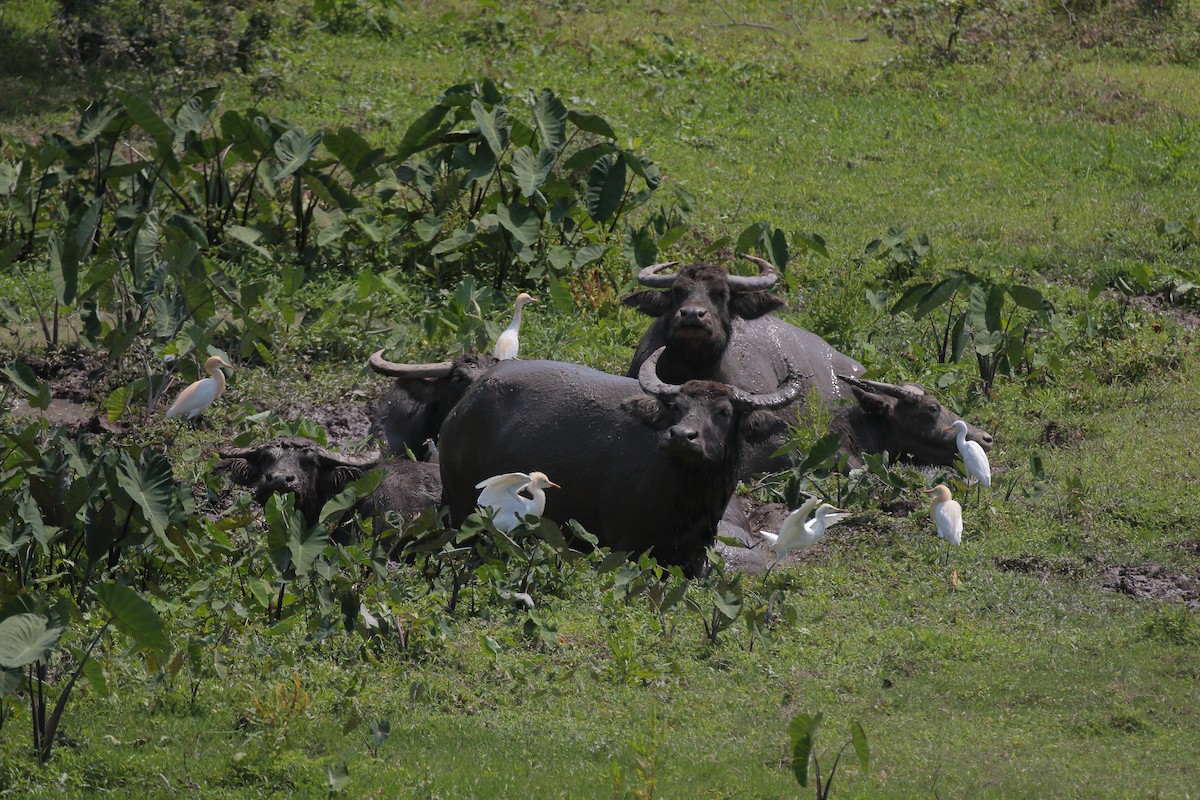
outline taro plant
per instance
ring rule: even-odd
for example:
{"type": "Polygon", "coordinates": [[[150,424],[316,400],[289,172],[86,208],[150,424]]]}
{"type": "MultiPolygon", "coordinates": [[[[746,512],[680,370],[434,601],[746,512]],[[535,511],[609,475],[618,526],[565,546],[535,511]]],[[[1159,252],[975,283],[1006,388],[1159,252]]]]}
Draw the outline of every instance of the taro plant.
{"type": "Polygon", "coordinates": [[[175,483],[169,462],[155,451],[116,447],[105,441],[94,442],[84,437],[73,443],[61,428],[45,437],[39,423],[20,431],[0,435],[0,592],[8,598],[0,608],[0,717],[6,717],[17,693],[22,692],[30,714],[33,747],[40,764],[49,760],[66,707],[79,680],[84,677],[98,693],[107,691],[103,668],[96,660],[99,645],[117,629],[148,654],[152,668],[162,669],[172,649],[166,628],[150,600],[148,588],[193,553],[194,534],[190,491],[175,483]]]}
{"type": "MultiPolygon", "coordinates": [[[[622,147],[613,128],[601,115],[569,107],[549,88],[524,98],[505,95],[492,81],[451,87],[407,129],[393,158],[396,180],[391,199],[414,232],[413,259],[438,273],[448,269],[488,276],[497,290],[512,278],[538,279],[548,274],[563,276],[598,262],[612,244],[621,220],[649,200],[661,181],[657,165],[630,147],[622,147]]],[[[635,247],[637,255],[648,264],[655,254],[635,247]]]]}
{"type": "Polygon", "coordinates": [[[817,800],[827,800],[839,765],[846,748],[852,746],[863,771],[869,771],[869,751],[866,734],[858,721],[852,721],[849,726],[850,737],[839,750],[826,776],[822,779],[820,764],[814,748],[814,742],[818,728],[823,719],[823,713],[812,715],[801,713],[795,716],[790,725],[790,735],[792,754],[792,769],[798,783],[803,787],[807,787],[810,779],[810,762],[812,767],[812,776],[817,800]]]}
{"type": "MultiPolygon", "coordinates": [[[[1035,354],[1034,345],[1039,336],[1050,330],[1060,331],[1062,327],[1052,304],[1035,288],[1014,282],[996,281],[961,270],[949,269],[938,280],[911,282],[888,311],[892,316],[907,314],[915,321],[928,320],[932,351],[939,363],[956,363],[973,357],[982,389],[989,392],[998,374],[1011,375],[1044,363],[1044,358],[1035,354]]],[[[872,304],[882,311],[886,296],[869,293],[872,304]]],[[[954,379],[943,376],[939,383],[946,385],[954,379]]]]}

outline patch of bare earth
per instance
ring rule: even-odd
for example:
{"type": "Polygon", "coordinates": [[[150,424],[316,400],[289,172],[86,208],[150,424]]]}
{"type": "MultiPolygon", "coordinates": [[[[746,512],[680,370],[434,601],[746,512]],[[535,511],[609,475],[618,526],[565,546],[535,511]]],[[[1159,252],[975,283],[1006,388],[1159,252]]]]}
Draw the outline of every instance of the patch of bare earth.
{"type": "Polygon", "coordinates": [[[1190,608],[1200,609],[1200,572],[1190,574],[1171,570],[1162,565],[1152,564],[1124,565],[1109,568],[1100,573],[1103,589],[1145,599],[1180,601],[1190,608]]]}

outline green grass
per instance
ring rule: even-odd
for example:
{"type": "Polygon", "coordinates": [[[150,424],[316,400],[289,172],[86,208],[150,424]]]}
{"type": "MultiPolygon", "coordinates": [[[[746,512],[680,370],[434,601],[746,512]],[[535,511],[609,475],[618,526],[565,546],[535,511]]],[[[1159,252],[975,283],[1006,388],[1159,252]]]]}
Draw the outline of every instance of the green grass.
{"type": "MultiPolygon", "coordinates": [[[[998,436],[992,459],[998,486],[980,504],[967,501],[964,545],[952,555],[962,586],[951,587],[923,506],[906,518],[864,508],[795,567],[746,580],[755,598],[777,590],[781,613],[766,642],[755,641],[741,620],[712,644],[691,612],[669,611],[665,634],[643,598],[623,605],[608,596],[610,577],[589,575],[538,601],[558,617],[559,646],[540,648],[522,634],[522,618],[498,601],[447,618],[448,634],[413,631],[409,647],[365,645],[355,634],[307,643],[301,629],[273,634],[257,611],[222,644],[228,676],[203,678],[193,707],[186,671],[164,681],[134,653],[107,653],[109,697],[84,684],[68,708],[53,762],[40,770],[28,752],[28,712],[14,705],[0,732],[0,797],[327,797],[326,767],[346,762],[348,797],[806,797],[791,775],[788,724],[797,712],[825,712],[816,747],[825,768],[858,719],[871,743],[871,771],[844,760],[834,797],[1190,797],[1200,785],[1200,621],[1194,608],[1103,591],[1105,568],[1153,563],[1195,577],[1200,567],[1196,453],[1198,348],[1184,314],[1120,309],[1112,297],[1086,298],[1091,283],[1146,265],[1157,280],[1196,270],[1194,249],[1172,250],[1153,224],[1200,210],[1200,70],[1111,45],[1091,50],[1031,37],[1029,50],[940,68],[919,61],[844,4],[820,7],[792,26],[773,2],[735,4],[777,30],[727,26],[715,3],[465,2],[407,5],[395,36],[313,31],[303,3],[285,3],[273,54],[259,65],[277,84],[259,103],[269,113],[313,128],[351,125],[388,148],[446,86],[489,76],[515,92],[549,86],[574,105],[596,109],[663,168],[665,188],[686,188],[700,203],[674,258],[759,221],[824,235],[832,258],[794,261],[795,296],[787,313],[893,380],[915,378],[931,385],[944,370],[923,360],[929,327],[875,314],[862,293],[883,268],[857,256],[893,223],[928,233],[936,249],[926,273],[954,268],[1031,283],[1070,316],[1071,342],[1037,344],[1061,363],[998,383],[990,398],[972,398],[956,383],[940,393],[998,436]],[[268,724],[256,709],[297,676],[308,703],[268,724]],[[1049,484],[1033,501],[1030,453],[1041,454],[1049,484]],[[368,725],[387,718],[392,732],[373,754],[368,725]],[[485,633],[501,645],[494,659],[480,642],[485,633]],[[1085,315],[1108,325],[1088,334],[1085,315]]],[[[279,335],[275,364],[235,372],[211,430],[184,431],[171,451],[178,479],[203,481],[215,447],[245,429],[244,403],[280,409],[285,399],[326,402],[383,386],[360,372],[361,356],[382,345],[363,319],[279,335]]],[[[71,125],[73,102],[94,93],[63,71],[22,68],[48,47],[50,2],[0,10],[5,38],[23,58],[0,66],[0,131],[17,136],[71,125]]],[[[566,317],[544,301],[526,316],[521,354],[575,361],[622,373],[646,320],[610,303],[566,317]]],[[[436,359],[452,343],[426,336],[418,322],[432,292],[414,275],[411,296],[378,309],[392,359],[436,359]]],[[[243,108],[259,96],[250,75],[226,77],[226,107],[243,108]]],[[[315,305],[342,280],[334,274],[304,286],[303,301],[315,305]]],[[[149,445],[170,437],[173,427],[148,421],[131,435],[149,445]]],[[[14,356],[37,349],[28,318],[7,323],[22,336],[14,356]]],[[[6,297],[24,297],[24,283],[0,275],[6,297]]],[[[407,595],[396,606],[417,615],[430,612],[407,595]]],[[[415,567],[403,568],[402,586],[421,586],[415,567]]],[[[92,75],[89,81],[135,82],[133,75],[92,75]]],[[[498,301],[487,318],[506,321],[507,303],[498,301]]],[[[1195,22],[1190,4],[1175,13],[1195,22]]]]}

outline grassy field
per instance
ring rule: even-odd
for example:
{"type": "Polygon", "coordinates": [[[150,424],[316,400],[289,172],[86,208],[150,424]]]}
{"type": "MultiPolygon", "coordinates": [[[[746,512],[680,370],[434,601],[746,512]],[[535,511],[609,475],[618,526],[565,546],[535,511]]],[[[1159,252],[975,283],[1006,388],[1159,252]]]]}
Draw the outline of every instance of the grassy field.
{"type": "MultiPolygon", "coordinates": [[[[149,661],[119,635],[103,641],[104,681],[89,673],[67,707],[52,760],[39,767],[29,745],[29,706],[7,688],[0,725],[0,797],[571,797],[752,798],[810,796],[794,779],[789,725],[798,712],[825,714],[815,747],[824,774],[858,720],[870,745],[869,771],[845,750],[832,797],[1197,797],[1200,780],[1200,500],[1197,461],[1200,379],[1195,331],[1198,235],[1161,236],[1155,224],[1200,215],[1200,8],[1177,2],[1157,18],[1121,4],[1067,13],[998,3],[972,6],[950,63],[932,57],[927,42],[946,42],[946,18],[931,13],[900,39],[859,7],[836,2],[796,11],[781,2],[464,2],[395,4],[345,0],[340,31],[309,2],[279,2],[272,37],[253,70],[219,75],[225,108],[257,107],[310,130],[352,126],[373,144],[391,148],[448,86],[488,78],[516,96],[546,88],[609,119],[622,142],[653,159],[664,175],[658,198],[682,189],[697,205],[669,258],[724,257],[749,224],[821,235],[829,257],[792,250],[787,318],[824,336],[885,381],[916,380],[996,437],[993,491],[966,502],[966,535],[947,572],[921,496],[906,490],[885,512],[879,488],[795,566],[740,579],[744,610],[726,631],[707,636],[712,586],[689,589],[698,606],[656,611],[645,595],[624,597],[619,571],[559,567],[543,575],[536,620],[480,580],[453,611],[410,564],[368,594],[406,633],[380,642],[342,631],[317,635],[317,589],[289,590],[287,614],[276,624],[255,601],[270,575],[269,559],[238,561],[259,534],[252,522],[229,530],[234,543],[148,590],[179,643],[213,634],[182,670],[149,661]],[[978,393],[972,362],[937,363],[938,323],[887,312],[907,281],[934,280],[950,269],[1036,288],[1056,309],[1058,329],[1030,328],[1031,362],[978,393]],[[900,281],[864,248],[894,225],[927,235],[933,249],[900,281]],[[398,12],[385,37],[372,31],[366,13],[398,12]],[[772,625],[750,624],[770,604],[772,625]]],[[[363,403],[383,388],[359,366],[385,340],[392,358],[439,357],[463,344],[458,332],[421,326],[428,305],[450,288],[416,272],[399,276],[405,291],[362,317],[277,333],[272,360],[240,366],[208,429],[181,432],[155,415],[123,431],[124,441],[168,446],[176,480],[196,484],[197,512],[227,513],[230,494],[210,472],[215,448],[243,432],[264,430],[252,413],[363,403]]],[[[0,157],[22,139],[76,127],[76,101],[147,80],[133,71],[71,72],[56,60],[51,3],[29,1],[0,8],[0,29],[10,53],[0,66],[0,157]]],[[[521,355],[575,361],[622,373],[646,321],[612,302],[622,284],[567,313],[548,301],[530,309],[521,355]]],[[[5,270],[5,363],[45,355],[26,296],[54,296],[50,275],[5,270]]],[[[311,274],[294,296],[314,308],[326,305],[368,263],[311,274]]],[[[121,380],[103,377],[89,403],[100,405],[121,380]]],[[[482,312],[501,326],[510,306],[503,297],[482,312]]],[[[614,249],[604,263],[627,281],[633,273],[614,249]]],[[[161,95],[169,100],[171,76],[158,76],[161,95]]],[[[913,488],[938,474],[913,473],[913,488]]]]}

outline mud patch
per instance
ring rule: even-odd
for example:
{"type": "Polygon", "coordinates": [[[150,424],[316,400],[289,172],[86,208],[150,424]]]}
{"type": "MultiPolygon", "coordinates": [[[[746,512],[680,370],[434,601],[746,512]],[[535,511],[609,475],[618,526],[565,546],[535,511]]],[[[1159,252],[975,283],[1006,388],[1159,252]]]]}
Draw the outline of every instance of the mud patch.
{"type": "Polygon", "coordinates": [[[1200,609],[1200,572],[1191,574],[1176,572],[1157,564],[1116,566],[1101,572],[1102,587],[1107,590],[1145,599],[1178,601],[1190,608],[1200,609]]]}
{"type": "Polygon", "coordinates": [[[1078,566],[1065,561],[1051,561],[1041,556],[1028,554],[1024,554],[1006,558],[995,558],[994,563],[998,569],[1008,572],[1014,572],[1033,575],[1043,580],[1047,580],[1053,576],[1063,577],[1076,575],[1079,571],[1078,566]]]}
{"type": "Polygon", "coordinates": [[[350,392],[345,403],[314,402],[300,401],[283,405],[277,412],[280,416],[292,422],[300,418],[309,420],[319,425],[325,430],[330,447],[339,448],[351,443],[363,442],[369,437],[371,425],[368,414],[365,393],[359,392],[350,392]]]}
{"type": "Polygon", "coordinates": [[[109,423],[106,416],[97,413],[96,409],[89,405],[67,398],[53,397],[47,409],[33,408],[23,399],[17,401],[12,408],[12,415],[19,420],[32,421],[36,419],[46,419],[51,427],[62,427],[72,434],[81,432],[98,433],[106,431],[112,432],[118,430],[109,423]]]}
{"type": "Polygon", "coordinates": [[[1084,437],[1080,429],[1063,427],[1056,422],[1051,421],[1046,423],[1038,438],[1040,444],[1050,447],[1062,447],[1079,441],[1084,437]]]}

